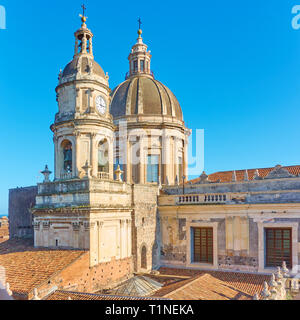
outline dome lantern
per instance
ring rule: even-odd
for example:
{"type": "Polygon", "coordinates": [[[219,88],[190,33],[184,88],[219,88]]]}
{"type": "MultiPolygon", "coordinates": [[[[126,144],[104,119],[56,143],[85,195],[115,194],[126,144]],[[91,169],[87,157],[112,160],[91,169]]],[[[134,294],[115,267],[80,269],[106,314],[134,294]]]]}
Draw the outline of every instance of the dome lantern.
{"type": "Polygon", "coordinates": [[[151,55],[147,45],[143,43],[141,25],[142,23],[140,18],[138,21],[139,22],[138,37],[136,44],[132,47],[131,52],[128,58],[129,60],[129,71],[126,76],[126,79],[130,78],[129,77],[142,74],[143,75],[147,75],[153,77],[153,74],[151,70],[151,55]]]}
{"type": "Polygon", "coordinates": [[[82,17],[81,18],[82,24],[80,29],[75,32],[75,52],[74,56],[85,54],[91,55],[93,58],[93,44],[92,42],[93,38],[93,34],[87,27],[86,22],[87,18],[85,15],[86,6],[82,5],[83,10],[83,14],[78,16],[82,17]]]}

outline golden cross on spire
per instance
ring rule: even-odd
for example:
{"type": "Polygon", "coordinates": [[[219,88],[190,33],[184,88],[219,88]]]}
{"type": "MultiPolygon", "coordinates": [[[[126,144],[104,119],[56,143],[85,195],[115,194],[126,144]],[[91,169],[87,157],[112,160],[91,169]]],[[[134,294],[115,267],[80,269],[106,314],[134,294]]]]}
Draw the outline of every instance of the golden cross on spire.
{"type": "Polygon", "coordinates": [[[82,14],[78,15],[83,19],[81,19],[83,23],[85,23],[87,18],[85,15],[85,10],[87,9],[83,3],[81,6],[83,10],[83,14],[81,15],[82,14]]]}

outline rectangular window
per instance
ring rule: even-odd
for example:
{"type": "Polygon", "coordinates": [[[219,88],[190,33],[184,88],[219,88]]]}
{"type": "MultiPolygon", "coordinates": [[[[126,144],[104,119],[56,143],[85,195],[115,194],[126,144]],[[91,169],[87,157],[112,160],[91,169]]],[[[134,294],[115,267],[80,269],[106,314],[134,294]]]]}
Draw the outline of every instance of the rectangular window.
{"type": "Polygon", "coordinates": [[[147,167],[147,182],[152,183],[158,183],[159,171],[159,156],[157,155],[150,155],[148,156],[147,167]]]}
{"type": "Polygon", "coordinates": [[[145,62],[146,61],[142,60],[140,62],[140,68],[141,72],[144,72],[145,62]]]}
{"type": "Polygon", "coordinates": [[[266,228],[265,231],[266,255],[266,267],[280,267],[283,261],[287,262],[286,263],[288,268],[292,268],[292,230],[288,228],[284,229],[278,228],[266,228]]]}
{"type": "Polygon", "coordinates": [[[193,262],[202,263],[206,263],[213,264],[213,228],[193,228],[193,262]]]}
{"type": "Polygon", "coordinates": [[[135,73],[138,69],[138,61],[137,60],[135,61],[134,62],[133,64],[134,70],[135,73]]]}

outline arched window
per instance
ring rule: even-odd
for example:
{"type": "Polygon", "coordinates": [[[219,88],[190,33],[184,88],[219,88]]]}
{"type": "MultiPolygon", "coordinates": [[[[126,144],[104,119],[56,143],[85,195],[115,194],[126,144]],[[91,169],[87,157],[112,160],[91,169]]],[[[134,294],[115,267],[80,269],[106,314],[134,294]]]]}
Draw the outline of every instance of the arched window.
{"type": "Polygon", "coordinates": [[[146,269],[147,269],[147,251],[146,246],[143,246],[141,252],[141,268],[146,269]]]}
{"type": "Polygon", "coordinates": [[[62,143],[63,157],[63,166],[64,172],[69,173],[73,172],[72,171],[72,144],[70,141],[66,140],[62,143]]]}
{"type": "Polygon", "coordinates": [[[108,148],[108,144],[107,140],[104,140],[100,142],[98,146],[98,172],[104,172],[109,173],[109,169],[108,148]]]}

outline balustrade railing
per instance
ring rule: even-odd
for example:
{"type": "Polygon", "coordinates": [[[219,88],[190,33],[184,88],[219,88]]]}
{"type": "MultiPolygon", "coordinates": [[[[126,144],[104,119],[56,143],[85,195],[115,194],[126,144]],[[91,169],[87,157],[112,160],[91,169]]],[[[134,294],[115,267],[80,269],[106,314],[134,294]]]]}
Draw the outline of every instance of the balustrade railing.
{"type": "Polygon", "coordinates": [[[98,172],[98,179],[105,180],[109,180],[110,178],[110,177],[109,173],[105,172],[98,172]]]}
{"type": "Polygon", "coordinates": [[[216,194],[211,194],[207,195],[184,195],[177,197],[176,202],[176,204],[180,205],[191,204],[201,204],[220,203],[224,203],[227,201],[227,197],[226,195],[216,194]]]}
{"type": "Polygon", "coordinates": [[[60,178],[61,180],[65,180],[72,179],[73,175],[72,176],[72,172],[67,172],[69,173],[62,173],[60,174],[60,178]]]}

